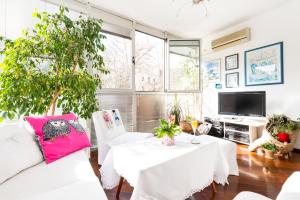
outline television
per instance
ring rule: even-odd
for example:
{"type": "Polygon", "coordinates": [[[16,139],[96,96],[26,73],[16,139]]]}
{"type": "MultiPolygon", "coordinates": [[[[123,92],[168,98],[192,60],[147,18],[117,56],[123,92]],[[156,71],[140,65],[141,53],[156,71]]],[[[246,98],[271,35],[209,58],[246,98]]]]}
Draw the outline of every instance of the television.
{"type": "Polygon", "coordinates": [[[220,92],[218,95],[218,113],[221,115],[231,115],[244,116],[261,117],[265,117],[266,115],[266,92],[264,91],[248,91],[244,92],[220,92]]]}

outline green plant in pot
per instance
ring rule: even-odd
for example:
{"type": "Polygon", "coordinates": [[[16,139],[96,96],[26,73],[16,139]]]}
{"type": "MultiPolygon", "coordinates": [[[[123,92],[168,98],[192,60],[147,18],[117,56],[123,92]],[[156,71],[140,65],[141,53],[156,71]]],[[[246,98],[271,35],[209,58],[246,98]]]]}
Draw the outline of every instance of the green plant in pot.
{"type": "Polygon", "coordinates": [[[182,109],[181,109],[177,94],[175,94],[173,104],[170,109],[169,112],[169,116],[171,121],[172,121],[177,125],[181,124],[180,123],[181,118],[182,114],[182,109]]]}
{"type": "Polygon", "coordinates": [[[80,117],[86,119],[90,118],[93,112],[98,111],[98,102],[96,96],[96,92],[101,86],[100,74],[107,74],[108,70],[104,66],[102,54],[105,48],[102,42],[104,35],[101,34],[102,21],[97,19],[81,16],[75,20],[70,19],[66,14],[69,10],[60,6],[59,12],[52,14],[45,12],[36,12],[32,15],[38,20],[33,29],[28,30],[24,30],[22,36],[13,40],[4,40],[5,46],[0,52],[4,57],[3,61],[0,65],[2,72],[0,75],[0,113],[2,118],[8,118],[12,119],[16,116],[35,114],[40,115],[54,115],[57,108],[64,113],[74,112],[80,117]]]}
{"type": "Polygon", "coordinates": [[[291,134],[298,128],[297,123],[288,118],[287,116],[283,115],[272,115],[272,116],[268,118],[268,122],[266,126],[266,130],[267,129],[269,133],[271,133],[274,138],[283,143],[287,142],[288,144],[290,141],[290,134],[291,134]]]}
{"type": "Polygon", "coordinates": [[[270,143],[265,143],[267,144],[263,144],[262,146],[265,152],[265,157],[269,159],[273,159],[275,157],[273,156],[274,154],[277,150],[276,146],[274,144],[270,143]]]}
{"type": "Polygon", "coordinates": [[[175,124],[176,123],[170,122],[170,123],[166,120],[165,119],[161,119],[160,122],[160,126],[155,128],[154,131],[156,137],[161,138],[162,138],[162,143],[167,146],[171,146],[175,144],[174,136],[181,131],[180,127],[175,124]]]}

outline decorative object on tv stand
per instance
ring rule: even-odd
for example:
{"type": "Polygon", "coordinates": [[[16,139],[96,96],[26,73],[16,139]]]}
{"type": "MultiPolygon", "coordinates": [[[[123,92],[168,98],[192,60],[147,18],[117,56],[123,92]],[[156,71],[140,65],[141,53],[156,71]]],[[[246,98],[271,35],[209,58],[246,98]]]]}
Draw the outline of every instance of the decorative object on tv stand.
{"type": "Polygon", "coordinates": [[[174,141],[175,134],[180,133],[181,130],[179,126],[178,126],[173,122],[168,122],[167,120],[163,119],[161,119],[160,122],[160,126],[155,128],[154,131],[156,137],[161,138],[162,138],[162,144],[167,146],[171,146],[175,145],[175,139],[174,141]]]}
{"type": "Polygon", "coordinates": [[[50,14],[46,12],[34,13],[33,16],[37,19],[37,23],[32,30],[23,31],[23,35],[14,40],[5,40],[5,47],[2,53],[5,55],[4,60],[1,64],[3,71],[0,75],[0,112],[3,116],[11,119],[16,116],[33,114],[42,115],[47,115],[50,111],[53,116],[57,107],[64,113],[75,112],[79,117],[87,119],[91,117],[92,113],[98,110],[98,101],[95,94],[98,88],[101,88],[100,74],[107,74],[108,70],[104,66],[103,58],[101,52],[105,50],[102,41],[104,37],[101,33],[102,21],[97,19],[81,17],[75,20],[70,19],[66,14],[67,8],[60,7],[59,12],[54,14],[50,14]],[[96,75],[91,75],[90,70],[92,70],[96,75]]]}
{"type": "Polygon", "coordinates": [[[206,62],[204,67],[206,68],[204,69],[207,75],[208,81],[209,82],[221,82],[221,59],[217,59],[213,60],[206,62]]]}
{"type": "Polygon", "coordinates": [[[178,124],[179,126],[180,122],[182,115],[182,107],[181,109],[180,104],[178,99],[178,95],[176,94],[175,93],[174,98],[173,104],[170,108],[168,114],[169,112],[169,117],[170,121],[174,122],[177,126],[178,124]]]}
{"type": "Polygon", "coordinates": [[[284,71],[283,64],[284,66],[283,57],[283,42],[273,44],[254,49],[245,51],[245,85],[248,86],[262,85],[279,84],[283,84],[284,80],[284,71]]]}
{"type": "Polygon", "coordinates": [[[268,121],[265,129],[261,138],[257,139],[249,148],[250,152],[255,150],[259,147],[264,145],[265,144],[270,143],[274,144],[277,150],[277,155],[281,157],[289,158],[296,142],[297,136],[297,132],[299,128],[299,125],[295,122],[284,115],[273,115],[268,118],[268,121]]]}
{"type": "Polygon", "coordinates": [[[230,73],[226,74],[226,79],[225,77],[226,84],[226,88],[238,88],[239,86],[239,73],[237,72],[233,73],[230,73]]]}
{"type": "Polygon", "coordinates": [[[239,67],[239,55],[237,54],[232,54],[234,55],[226,56],[225,59],[225,69],[226,71],[231,70],[238,69],[239,67]]]}

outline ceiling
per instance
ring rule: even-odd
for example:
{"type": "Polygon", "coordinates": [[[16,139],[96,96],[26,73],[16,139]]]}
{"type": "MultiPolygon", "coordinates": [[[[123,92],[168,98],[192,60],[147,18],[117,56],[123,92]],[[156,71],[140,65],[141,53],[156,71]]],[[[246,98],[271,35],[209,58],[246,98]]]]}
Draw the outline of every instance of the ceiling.
{"type": "Polygon", "coordinates": [[[202,5],[192,6],[192,0],[88,0],[93,4],[101,8],[135,20],[142,23],[179,36],[189,38],[200,38],[220,31],[226,28],[239,23],[243,21],[261,14],[281,5],[287,0],[204,0],[208,11],[206,16],[205,7],[202,5]],[[186,3],[186,5],[179,13],[179,11],[186,3]]]}

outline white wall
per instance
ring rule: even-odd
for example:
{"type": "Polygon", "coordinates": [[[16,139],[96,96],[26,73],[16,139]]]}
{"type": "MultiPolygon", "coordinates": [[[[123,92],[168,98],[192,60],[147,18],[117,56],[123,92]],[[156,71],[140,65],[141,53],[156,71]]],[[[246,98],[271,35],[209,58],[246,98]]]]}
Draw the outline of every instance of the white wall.
{"type": "MultiPolygon", "coordinates": [[[[221,91],[243,91],[247,90],[258,91],[266,91],[267,115],[274,113],[282,113],[294,119],[300,118],[300,17],[299,13],[300,1],[287,1],[287,3],[280,7],[251,19],[214,35],[204,38],[202,42],[202,52],[203,56],[202,61],[204,62],[212,59],[221,58],[222,63],[221,70],[222,83],[223,89],[219,90],[215,89],[215,84],[210,84],[204,83],[203,98],[203,115],[215,117],[218,111],[217,98],[217,93],[221,91]],[[245,87],[244,76],[244,51],[247,50],[282,41],[284,42],[284,84],[279,85],[259,86],[251,86],[245,87]],[[251,27],[251,41],[238,46],[221,51],[212,53],[210,43],[212,39],[228,34],[246,27],[251,27]],[[239,53],[239,69],[234,71],[230,71],[227,73],[235,72],[239,72],[240,81],[240,87],[235,89],[225,89],[225,56],[227,56],[235,53],[239,53]]],[[[300,148],[300,137],[298,140],[297,148],[300,148]]]]}

